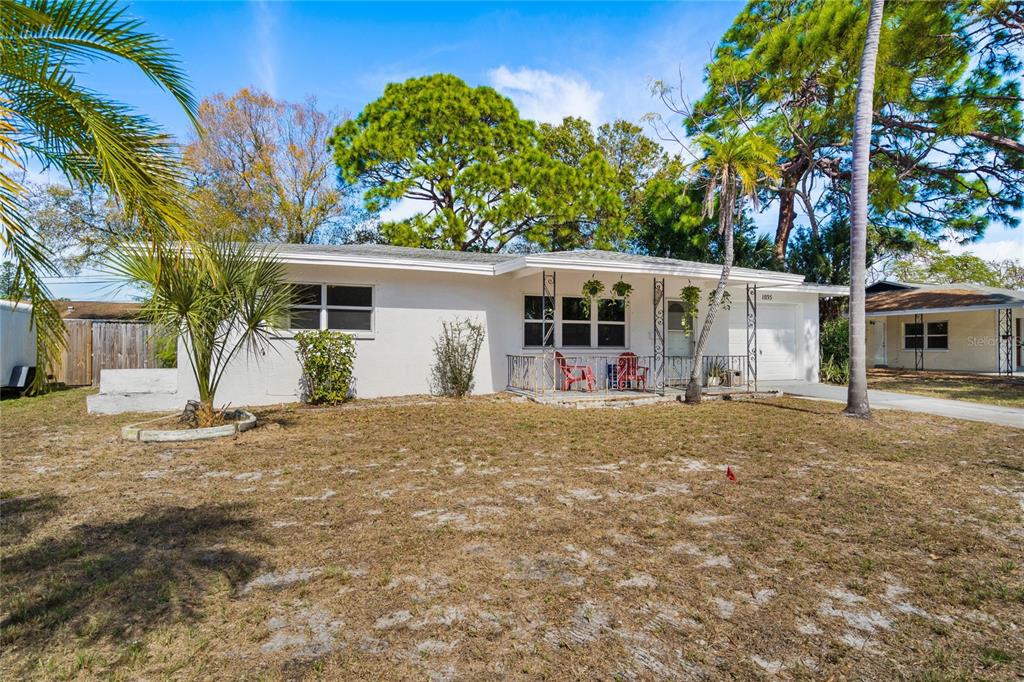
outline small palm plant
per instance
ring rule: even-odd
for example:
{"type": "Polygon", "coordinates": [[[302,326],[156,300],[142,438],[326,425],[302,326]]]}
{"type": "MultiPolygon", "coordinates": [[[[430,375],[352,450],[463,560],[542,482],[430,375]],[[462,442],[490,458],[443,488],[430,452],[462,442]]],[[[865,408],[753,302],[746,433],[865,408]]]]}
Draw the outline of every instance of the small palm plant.
{"type": "Polygon", "coordinates": [[[187,357],[197,384],[200,402],[197,418],[199,427],[216,424],[215,396],[219,385],[232,359],[240,352],[254,353],[268,348],[275,333],[286,320],[293,297],[293,287],[285,282],[285,269],[272,252],[251,244],[204,244],[204,258],[198,259],[186,254],[178,254],[127,245],[114,252],[108,265],[116,276],[141,287],[148,294],[142,312],[157,328],[156,334],[171,333],[182,336],[187,357]]]}

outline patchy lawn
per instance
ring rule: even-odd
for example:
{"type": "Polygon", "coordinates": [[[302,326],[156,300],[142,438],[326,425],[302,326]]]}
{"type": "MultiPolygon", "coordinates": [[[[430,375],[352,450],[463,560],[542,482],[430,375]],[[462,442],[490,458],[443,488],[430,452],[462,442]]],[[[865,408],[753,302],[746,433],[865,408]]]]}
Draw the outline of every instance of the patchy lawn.
{"type": "Polygon", "coordinates": [[[920,371],[878,368],[868,370],[868,388],[914,394],[937,398],[954,399],[1012,407],[1024,408],[1024,377],[992,376],[964,373],[937,371],[920,371]]]}
{"type": "Polygon", "coordinates": [[[115,433],[132,418],[87,416],[83,390],[3,403],[2,594],[0,598],[0,669],[12,678],[511,679],[755,677],[775,672],[786,678],[1016,678],[1024,665],[1024,456],[1020,430],[879,410],[871,423],[842,417],[836,404],[795,400],[576,411],[485,397],[461,403],[427,399],[353,404],[332,410],[291,407],[258,410],[264,424],[232,441],[185,445],[120,443],[115,433]],[[726,481],[727,464],[740,480],[726,481]]]}

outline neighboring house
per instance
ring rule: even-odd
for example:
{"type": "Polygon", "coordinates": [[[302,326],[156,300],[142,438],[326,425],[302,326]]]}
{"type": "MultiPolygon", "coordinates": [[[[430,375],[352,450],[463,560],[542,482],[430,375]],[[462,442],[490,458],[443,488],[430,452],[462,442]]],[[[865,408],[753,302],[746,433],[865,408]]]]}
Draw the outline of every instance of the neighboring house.
{"type": "Polygon", "coordinates": [[[60,312],[61,317],[66,320],[71,319],[113,321],[126,321],[141,320],[141,304],[128,302],[92,301],[68,301],[58,300],[53,303],[60,312]]]}
{"type": "Polygon", "coordinates": [[[928,285],[881,281],[866,288],[867,354],[869,366],[933,370],[1010,373],[1024,369],[1022,342],[1024,338],[1024,292],[969,284],[928,285]]]}
{"type": "MultiPolygon", "coordinates": [[[[470,253],[374,245],[281,245],[275,248],[292,281],[299,284],[302,301],[292,310],[291,329],[331,329],[351,333],[356,341],[355,394],[365,398],[428,393],[435,338],[440,334],[443,321],[469,317],[485,324],[486,338],[476,369],[475,393],[492,393],[511,387],[528,391],[560,386],[551,351],[557,349],[572,364],[588,364],[601,390],[611,388],[609,379],[619,354],[633,352],[650,372],[648,391],[685,383],[694,342],[709,295],[721,273],[719,265],[601,251],[512,254],[470,253]],[[686,310],[679,292],[690,284],[702,289],[697,320],[688,334],[683,323],[686,310]],[[579,303],[584,280],[600,278],[606,292],[588,313],[579,303]],[[609,293],[620,278],[634,287],[628,303],[609,293]]],[[[734,267],[730,281],[731,307],[719,312],[706,353],[711,359],[739,372],[739,381],[754,380],[748,357],[756,357],[758,379],[818,381],[818,296],[846,295],[846,288],[805,285],[801,275],[734,267]],[[756,348],[754,342],[753,303],[756,307],[756,348]]],[[[227,371],[216,395],[220,404],[247,405],[295,401],[301,398],[301,373],[290,331],[276,341],[273,349],[257,357],[238,356],[227,371]]],[[[91,397],[90,410],[119,411],[125,394],[132,392],[135,409],[172,409],[197,395],[188,364],[179,362],[175,390],[161,397],[150,394],[175,380],[169,370],[104,373],[100,395],[91,397]]]]}

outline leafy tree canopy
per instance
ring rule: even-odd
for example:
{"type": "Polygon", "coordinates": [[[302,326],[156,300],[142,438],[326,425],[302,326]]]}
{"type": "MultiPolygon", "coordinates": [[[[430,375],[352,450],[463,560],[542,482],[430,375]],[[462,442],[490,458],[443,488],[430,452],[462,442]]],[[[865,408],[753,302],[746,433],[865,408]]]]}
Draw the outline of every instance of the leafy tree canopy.
{"type": "Polygon", "coordinates": [[[1012,288],[1020,284],[1014,281],[1013,263],[991,262],[971,254],[952,254],[933,244],[917,238],[911,252],[893,263],[890,276],[900,281],[940,284],[963,283],[971,283],[995,287],[1007,287],[1012,288]]]}
{"type": "Polygon", "coordinates": [[[42,242],[46,244],[53,256],[53,263],[64,275],[78,274],[83,266],[97,263],[108,250],[119,242],[137,240],[139,228],[101,186],[72,186],[61,184],[33,184],[27,186],[28,192],[23,205],[26,219],[42,242]]]}
{"type": "MultiPolygon", "coordinates": [[[[1020,86],[1023,3],[1006,0],[962,0],[958,2],[904,2],[887,6],[879,53],[872,148],[870,222],[916,232],[933,239],[950,232],[962,238],[977,238],[992,221],[1016,226],[1015,212],[1024,206],[1024,152],[1020,86]]],[[[775,247],[777,261],[783,260],[798,210],[814,233],[848,191],[856,72],[868,17],[863,3],[844,0],[751,0],[722,39],[706,74],[707,94],[694,106],[695,129],[710,131],[750,124],[779,147],[780,186],[765,195],[780,205],[775,247]]]]}
{"type": "Polygon", "coordinates": [[[327,140],[342,115],[320,110],[314,97],[298,104],[276,100],[266,93],[243,88],[233,95],[216,94],[203,100],[199,107],[199,120],[204,133],[195,135],[185,150],[185,161],[192,172],[192,195],[196,224],[209,233],[237,239],[292,243],[326,243],[343,240],[347,234],[345,218],[362,217],[358,210],[346,205],[345,188],[339,188],[327,140]]]}
{"type": "MultiPolygon", "coordinates": [[[[659,176],[649,181],[645,191],[640,224],[633,238],[633,249],[651,255],[720,264],[723,260],[723,240],[718,231],[718,206],[710,217],[705,213],[703,191],[669,177],[659,176]]],[[[759,268],[770,268],[772,263],[772,246],[769,238],[758,233],[748,213],[742,212],[734,226],[735,244],[735,264],[740,267],[759,268]]]]}
{"type": "MultiPolygon", "coordinates": [[[[539,137],[542,150],[556,159],[574,167],[580,167],[589,156],[596,153],[602,156],[614,172],[614,190],[621,200],[626,236],[636,233],[643,223],[643,202],[646,186],[656,176],[674,172],[678,178],[680,170],[677,164],[671,169],[669,157],[660,145],[645,134],[640,126],[622,119],[600,125],[595,131],[589,122],[581,118],[567,117],[558,125],[543,123],[539,125],[539,137]]],[[[609,216],[597,215],[597,221],[609,220],[609,216]]]]}
{"type": "Polygon", "coordinates": [[[345,181],[366,187],[365,198],[367,208],[376,212],[401,199],[425,201],[428,209],[406,220],[383,223],[381,232],[390,243],[460,250],[502,250],[537,247],[608,246],[625,235],[622,202],[615,190],[615,171],[600,153],[588,152],[571,165],[544,151],[536,125],[522,118],[511,101],[489,87],[471,87],[453,75],[437,74],[388,85],[382,97],[366,106],[356,118],[339,125],[331,139],[335,160],[345,181]]]}

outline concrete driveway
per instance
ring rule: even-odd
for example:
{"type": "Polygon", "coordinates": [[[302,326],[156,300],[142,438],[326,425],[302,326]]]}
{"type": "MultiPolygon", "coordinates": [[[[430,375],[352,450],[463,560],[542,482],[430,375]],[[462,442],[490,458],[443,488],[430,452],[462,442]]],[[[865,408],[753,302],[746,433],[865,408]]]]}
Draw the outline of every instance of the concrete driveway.
{"type": "MultiPolygon", "coordinates": [[[[933,398],[907,394],[869,389],[869,402],[872,409],[896,409],[931,414],[945,417],[985,422],[1024,429],[1024,409],[953,400],[933,398]]],[[[759,386],[781,390],[788,395],[845,403],[847,398],[847,388],[843,386],[802,382],[778,382],[762,381],[759,386]]]]}

